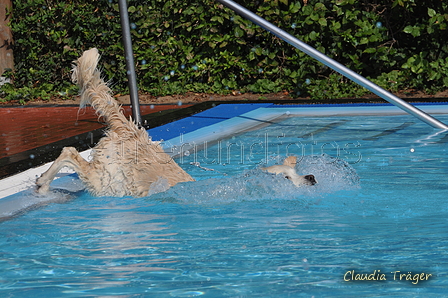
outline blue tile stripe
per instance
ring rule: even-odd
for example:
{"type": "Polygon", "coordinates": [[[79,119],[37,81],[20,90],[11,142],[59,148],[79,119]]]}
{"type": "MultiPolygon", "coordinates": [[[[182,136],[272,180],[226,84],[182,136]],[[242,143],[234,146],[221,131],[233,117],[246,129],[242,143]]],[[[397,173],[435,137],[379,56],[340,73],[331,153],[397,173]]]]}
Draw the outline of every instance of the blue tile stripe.
{"type": "Polygon", "coordinates": [[[177,137],[182,134],[185,134],[206,126],[212,125],[260,108],[273,107],[273,103],[257,103],[255,104],[221,104],[207,110],[185,118],[180,120],[147,130],[153,141],[166,140],[177,137]]]}

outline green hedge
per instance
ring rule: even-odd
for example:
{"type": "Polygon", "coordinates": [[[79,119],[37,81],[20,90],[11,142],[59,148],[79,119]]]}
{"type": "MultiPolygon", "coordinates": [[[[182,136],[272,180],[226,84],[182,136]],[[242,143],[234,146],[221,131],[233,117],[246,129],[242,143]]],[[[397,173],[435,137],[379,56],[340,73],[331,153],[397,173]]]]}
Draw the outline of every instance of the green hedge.
{"type": "MultiPolygon", "coordinates": [[[[139,90],[156,95],[182,94],[188,92],[226,93],[233,91],[265,93],[287,90],[293,95],[307,95],[319,99],[364,95],[366,91],[310,57],[212,0],[184,1],[164,0],[130,1],[128,3],[139,90]]],[[[385,88],[394,91],[412,88],[432,92],[448,88],[448,5],[446,1],[432,0],[416,3],[412,0],[357,1],[353,0],[263,1],[244,1],[239,3],[322,52],[385,88]]],[[[106,78],[110,79],[116,92],[126,92],[126,79],[118,5],[117,0],[78,0],[66,1],[44,0],[14,1],[12,24],[15,41],[15,71],[6,75],[13,77],[13,85],[6,85],[2,88],[6,98],[26,100],[36,97],[47,98],[53,94],[67,96],[76,92],[69,82],[71,62],[88,48],[98,47],[102,55],[101,65],[106,78]]]]}

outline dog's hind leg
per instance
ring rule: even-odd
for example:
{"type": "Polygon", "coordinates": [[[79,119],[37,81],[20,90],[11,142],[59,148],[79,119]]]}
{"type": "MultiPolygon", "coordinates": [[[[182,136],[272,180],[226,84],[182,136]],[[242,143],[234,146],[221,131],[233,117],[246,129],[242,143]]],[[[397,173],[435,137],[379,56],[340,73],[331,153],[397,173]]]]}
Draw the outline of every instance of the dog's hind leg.
{"type": "Polygon", "coordinates": [[[75,148],[71,147],[64,147],[60,155],[54,162],[46,172],[44,173],[37,179],[36,184],[38,186],[37,191],[41,194],[45,194],[49,189],[50,184],[53,180],[58,172],[64,167],[68,167],[72,169],[81,177],[87,177],[89,173],[90,164],[82,157],[75,148]]]}

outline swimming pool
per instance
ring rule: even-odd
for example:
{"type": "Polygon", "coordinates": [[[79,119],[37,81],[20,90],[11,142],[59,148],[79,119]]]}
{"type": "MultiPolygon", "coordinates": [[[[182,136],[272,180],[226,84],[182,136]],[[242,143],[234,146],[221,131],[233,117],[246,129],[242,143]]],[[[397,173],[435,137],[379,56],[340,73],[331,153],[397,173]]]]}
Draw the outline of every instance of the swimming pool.
{"type": "MultiPolygon", "coordinates": [[[[448,218],[447,148],[448,134],[431,128],[408,115],[401,115],[397,108],[386,106],[337,106],[310,108],[288,106],[276,107],[268,106],[228,106],[225,114],[218,106],[215,111],[221,118],[200,114],[149,131],[154,138],[165,138],[164,145],[197,182],[180,184],[165,192],[145,199],[93,197],[82,191],[76,176],[69,175],[55,181],[51,201],[1,223],[0,294],[15,297],[81,297],[94,296],[117,297],[225,297],[398,296],[442,297],[446,295],[448,262],[446,229],[448,218]],[[296,155],[300,161],[298,169],[299,174],[314,174],[319,182],[313,187],[295,188],[287,180],[256,170],[258,166],[280,162],[286,155],[296,155]],[[210,121],[206,126],[199,126],[199,119],[210,121]],[[355,279],[370,278],[367,282],[355,279]]],[[[442,105],[424,106],[444,122],[448,122],[447,107],[442,105]]],[[[27,201],[36,198],[29,189],[0,200],[27,201]]]]}

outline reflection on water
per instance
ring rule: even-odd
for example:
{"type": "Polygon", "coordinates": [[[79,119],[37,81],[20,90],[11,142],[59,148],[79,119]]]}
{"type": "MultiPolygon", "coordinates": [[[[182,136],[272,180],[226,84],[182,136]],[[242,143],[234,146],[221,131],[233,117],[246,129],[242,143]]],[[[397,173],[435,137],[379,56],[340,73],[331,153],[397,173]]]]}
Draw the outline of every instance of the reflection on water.
{"type": "Polygon", "coordinates": [[[94,198],[84,193],[78,198],[67,203],[49,205],[2,223],[0,233],[0,270],[5,273],[0,276],[0,291],[43,297],[40,290],[45,288],[45,295],[76,297],[118,295],[125,297],[146,293],[160,297],[181,297],[199,295],[212,297],[263,296],[267,292],[280,296],[298,297],[305,287],[315,295],[345,294],[349,291],[384,294],[400,287],[403,294],[412,294],[415,288],[395,283],[374,284],[342,283],[342,276],[347,270],[424,270],[442,278],[448,263],[437,251],[440,246],[448,245],[447,241],[439,231],[445,226],[441,221],[430,216],[420,217],[393,218],[363,215],[362,210],[373,206],[358,201],[359,194],[352,194],[351,198],[343,191],[324,196],[310,204],[292,200],[264,200],[202,205],[133,198],[94,198]]]}
{"type": "MultiPolygon", "coordinates": [[[[41,279],[56,278],[55,283],[62,282],[68,287],[75,286],[101,288],[129,284],[128,277],[138,272],[165,272],[173,270],[172,264],[178,262],[166,247],[176,244],[176,233],[169,229],[169,223],[174,218],[154,214],[149,211],[146,206],[114,202],[116,198],[92,198],[85,194],[71,204],[53,204],[37,214],[32,212],[22,217],[3,223],[15,227],[1,234],[7,237],[2,237],[3,262],[0,262],[2,272],[7,272],[2,278],[24,280],[28,284],[41,279]],[[91,205],[84,205],[87,200],[92,200],[91,205]]],[[[26,285],[14,284],[10,288],[26,288],[26,285]]]]}

